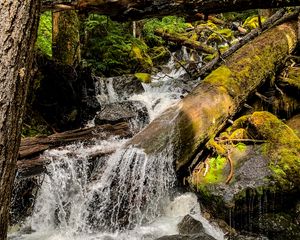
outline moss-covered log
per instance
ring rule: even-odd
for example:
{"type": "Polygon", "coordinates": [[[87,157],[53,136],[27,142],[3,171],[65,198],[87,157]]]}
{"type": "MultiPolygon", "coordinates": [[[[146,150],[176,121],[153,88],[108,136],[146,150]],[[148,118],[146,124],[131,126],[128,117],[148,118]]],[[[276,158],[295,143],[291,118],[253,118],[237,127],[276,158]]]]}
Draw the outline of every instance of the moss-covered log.
{"type": "Polygon", "coordinates": [[[198,149],[206,143],[213,136],[222,129],[228,119],[234,116],[241,107],[245,101],[255,90],[259,86],[269,77],[274,75],[276,69],[285,58],[289,54],[293,51],[297,41],[297,27],[296,23],[290,23],[281,25],[264,33],[251,42],[241,48],[234,54],[221,66],[209,75],[186,97],[176,105],[166,111],[146,128],[132,139],[129,144],[135,145],[144,149],[146,153],[151,154],[162,151],[170,142],[174,150],[174,159],[176,162],[176,170],[178,170],[192,159],[196,154],[198,149]]]}
{"type": "Polygon", "coordinates": [[[64,10],[73,9],[96,12],[100,14],[107,15],[117,20],[127,20],[131,19],[134,20],[152,17],[171,15],[192,16],[200,12],[203,13],[215,13],[235,11],[240,11],[249,9],[266,8],[276,8],[286,6],[295,6],[299,5],[299,0],[220,0],[219,1],[213,0],[196,0],[192,1],[188,0],[171,0],[169,1],[159,0],[154,1],[152,0],[141,1],[135,0],[79,0],[78,1],[68,2],[58,4],[51,1],[46,1],[43,6],[43,10],[55,9],[64,10]]]}
{"type": "Polygon", "coordinates": [[[212,47],[198,41],[193,40],[182,34],[175,33],[171,34],[164,31],[160,29],[155,30],[155,34],[163,38],[164,40],[173,42],[180,45],[185,46],[189,48],[194,49],[198,51],[201,51],[205,53],[212,54],[216,52],[216,50],[212,47]]]}

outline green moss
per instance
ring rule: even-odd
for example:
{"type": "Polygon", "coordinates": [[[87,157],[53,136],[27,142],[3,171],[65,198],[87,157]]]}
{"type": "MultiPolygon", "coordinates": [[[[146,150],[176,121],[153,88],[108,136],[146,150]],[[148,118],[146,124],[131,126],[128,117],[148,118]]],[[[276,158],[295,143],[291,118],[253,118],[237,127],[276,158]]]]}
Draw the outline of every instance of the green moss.
{"type": "MultiPolygon", "coordinates": [[[[259,27],[259,25],[258,16],[251,16],[247,18],[243,24],[243,27],[246,27],[250,29],[254,29],[258,27],[259,27]]],[[[261,17],[261,22],[263,23],[266,19],[265,17],[261,17]]]]}
{"type": "Polygon", "coordinates": [[[208,162],[210,168],[208,172],[205,176],[203,180],[204,180],[204,183],[210,183],[208,184],[219,182],[217,183],[224,182],[225,182],[226,178],[226,176],[224,176],[224,168],[225,168],[227,164],[227,159],[224,157],[218,156],[215,158],[211,158],[208,162]]]}
{"type": "Polygon", "coordinates": [[[249,130],[253,132],[257,137],[263,139],[265,139],[270,142],[265,144],[261,147],[263,153],[270,159],[269,167],[273,173],[273,177],[281,187],[290,187],[290,184],[295,185],[300,185],[300,178],[299,174],[300,170],[300,140],[293,130],[281,121],[275,116],[268,112],[254,112],[249,119],[249,130]]]}
{"type": "Polygon", "coordinates": [[[212,33],[207,39],[208,42],[215,42],[220,43],[224,42],[223,38],[229,41],[233,39],[234,37],[233,31],[231,29],[225,28],[223,29],[219,29],[215,30],[215,33],[212,33]]]}
{"type": "Polygon", "coordinates": [[[239,143],[234,146],[240,151],[244,151],[248,148],[247,147],[244,143],[239,143]]]}
{"type": "Polygon", "coordinates": [[[230,69],[227,66],[223,65],[222,66],[213,71],[209,76],[204,79],[205,82],[209,82],[213,84],[225,86],[227,88],[229,88],[231,84],[234,80],[232,77],[232,73],[230,69]]]}
{"type": "Polygon", "coordinates": [[[136,73],[134,74],[136,78],[137,77],[141,82],[146,83],[150,83],[151,81],[151,75],[147,73],[136,73]]]}

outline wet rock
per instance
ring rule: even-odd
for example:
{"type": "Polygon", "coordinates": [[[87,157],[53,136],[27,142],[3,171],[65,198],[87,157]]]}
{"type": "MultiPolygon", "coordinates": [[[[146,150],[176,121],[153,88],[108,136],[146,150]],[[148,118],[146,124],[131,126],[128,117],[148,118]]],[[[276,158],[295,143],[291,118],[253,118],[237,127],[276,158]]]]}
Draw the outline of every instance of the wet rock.
{"type": "Polygon", "coordinates": [[[174,235],[164,236],[157,239],[155,240],[216,240],[213,237],[205,233],[197,233],[199,234],[187,235],[174,235]]]}
{"type": "Polygon", "coordinates": [[[18,175],[14,184],[13,193],[11,202],[10,221],[10,225],[13,225],[19,223],[23,221],[29,216],[32,214],[35,200],[37,196],[38,190],[41,186],[41,183],[39,177],[33,177],[22,179],[18,179],[18,175]]]}
{"type": "Polygon", "coordinates": [[[101,105],[106,104],[112,102],[127,100],[130,97],[135,94],[139,94],[145,91],[144,90],[144,89],[141,82],[138,78],[133,75],[123,75],[125,76],[120,76],[107,78],[95,77],[96,83],[97,92],[96,92],[98,100],[99,101],[101,105]]]}
{"type": "MultiPolygon", "coordinates": [[[[216,151],[216,156],[207,158],[205,161],[198,164],[189,180],[191,184],[199,193],[202,203],[210,210],[213,215],[226,221],[231,222],[233,227],[240,230],[252,231],[254,223],[258,221],[258,217],[261,213],[276,212],[290,212],[295,207],[299,194],[299,188],[300,180],[299,176],[300,166],[299,158],[300,154],[300,140],[294,132],[285,124],[273,115],[267,112],[256,112],[251,115],[244,116],[234,122],[231,128],[220,135],[217,141],[210,141],[209,146],[216,151]],[[253,138],[254,144],[245,140],[240,142],[235,140],[241,138],[248,139],[253,138]],[[237,131],[241,132],[242,129],[246,131],[242,135],[238,135],[237,131]],[[232,178],[228,177],[232,174],[232,178]]],[[[266,231],[257,229],[262,233],[266,231]]]]}
{"type": "Polygon", "coordinates": [[[149,123],[149,118],[148,111],[145,105],[138,101],[125,101],[123,102],[117,102],[108,104],[103,106],[101,111],[96,115],[95,120],[95,124],[114,124],[122,122],[129,122],[134,131],[138,131],[139,130],[149,123]]]}
{"type": "Polygon", "coordinates": [[[195,234],[200,233],[204,231],[203,226],[201,222],[195,219],[190,215],[186,215],[182,220],[177,226],[180,234],[195,234]]]}

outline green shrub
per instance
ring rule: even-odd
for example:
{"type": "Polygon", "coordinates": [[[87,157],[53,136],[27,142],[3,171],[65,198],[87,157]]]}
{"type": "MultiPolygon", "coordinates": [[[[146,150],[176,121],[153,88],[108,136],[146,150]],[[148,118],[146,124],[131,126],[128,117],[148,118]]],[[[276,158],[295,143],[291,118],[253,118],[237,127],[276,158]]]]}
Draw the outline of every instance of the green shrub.
{"type": "Polygon", "coordinates": [[[38,31],[38,35],[36,44],[36,48],[40,51],[45,55],[49,57],[53,56],[52,55],[52,16],[50,11],[48,11],[41,14],[40,19],[38,31]]]}
{"type": "Polygon", "coordinates": [[[186,28],[190,27],[191,25],[185,22],[184,18],[175,16],[167,16],[160,19],[156,18],[146,21],[143,28],[143,36],[145,40],[145,41],[150,47],[159,46],[164,44],[164,42],[162,38],[155,35],[154,33],[156,29],[161,29],[169,32],[170,33],[180,33],[184,32],[186,28]]]}

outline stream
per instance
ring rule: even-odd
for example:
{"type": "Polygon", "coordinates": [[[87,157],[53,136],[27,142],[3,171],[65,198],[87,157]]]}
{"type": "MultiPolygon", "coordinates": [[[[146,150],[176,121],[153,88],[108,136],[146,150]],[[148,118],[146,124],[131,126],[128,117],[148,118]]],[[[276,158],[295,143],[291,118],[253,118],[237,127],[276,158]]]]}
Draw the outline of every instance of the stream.
{"type": "MultiPolygon", "coordinates": [[[[218,240],[224,239],[223,232],[209,224],[201,215],[200,207],[195,194],[191,193],[180,193],[176,188],[176,175],[173,167],[172,148],[171,144],[161,153],[151,156],[146,155],[143,150],[132,146],[124,147],[128,139],[119,139],[115,137],[104,141],[95,140],[89,144],[78,143],[47,151],[43,155],[52,161],[48,166],[35,205],[33,215],[26,220],[19,230],[10,233],[9,239],[20,240],[65,240],[69,239],[104,240],[153,240],[166,235],[178,234],[177,225],[185,215],[190,214],[196,219],[202,222],[206,233],[218,240]],[[100,150],[109,150],[112,146],[117,147],[117,151],[109,156],[102,157],[97,161],[91,174],[90,172],[90,163],[87,158],[90,153],[100,150]]],[[[143,84],[144,93],[131,95],[127,100],[142,102],[147,108],[150,121],[181,99],[198,82],[181,82],[183,77],[186,73],[182,67],[176,70],[173,66],[175,62],[173,55],[164,69],[168,69],[168,74],[160,72],[152,76],[152,84],[143,84]]],[[[121,101],[110,79],[106,86],[99,84],[99,94],[97,98],[101,104],[121,101]],[[100,92],[103,87],[107,89],[106,93],[100,92]]],[[[140,131],[143,125],[138,118],[130,122],[131,127],[140,131]]],[[[183,59],[190,57],[184,48],[181,54],[183,59]]],[[[89,125],[93,124],[92,120],[89,125]]]]}

